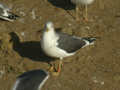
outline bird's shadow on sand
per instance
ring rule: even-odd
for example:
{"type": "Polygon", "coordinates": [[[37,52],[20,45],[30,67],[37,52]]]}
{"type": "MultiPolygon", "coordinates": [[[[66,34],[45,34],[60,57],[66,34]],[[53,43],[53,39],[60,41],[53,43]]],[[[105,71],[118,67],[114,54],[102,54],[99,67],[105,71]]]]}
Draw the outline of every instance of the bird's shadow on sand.
{"type": "Polygon", "coordinates": [[[49,63],[49,62],[54,60],[54,58],[49,57],[44,54],[41,48],[40,41],[32,41],[24,42],[20,42],[20,40],[18,36],[15,32],[10,32],[12,33],[9,33],[11,37],[11,41],[13,44],[13,49],[18,53],[19,53],[20,56],[30,58],[30,60],[34,61],[38,61],[45,62],[49,63]]]}
{"type": "Polygon", "coordinates": [[[75,8],[75,5],[70,2],[72,1],[68,0],[48,0],[48,2],[49,2],[53,5],[57,7],[62,8],[66,10],[70,10],[75,8]]]}

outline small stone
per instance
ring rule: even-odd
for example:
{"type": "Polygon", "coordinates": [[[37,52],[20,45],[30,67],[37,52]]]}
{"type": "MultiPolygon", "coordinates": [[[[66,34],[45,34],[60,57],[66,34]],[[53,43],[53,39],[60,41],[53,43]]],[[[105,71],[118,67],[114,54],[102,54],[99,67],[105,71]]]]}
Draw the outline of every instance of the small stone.
{"type": "Polygon", "coordinates": [[[23,32],[21,32],[21,35],[24,36],[26,34],[23,32]]]}
{"type": "Polygon", "coordinates": [[[31,13],[32,14],[32,18],[33,20],[36,19],[36,16],[34,8],[31,13]]]}
{"type": "Polygon", "coordinates": [[[86,26],[85,29],[90,30],[90,27],[88,26],[86,26]]]}
{"type": "Polygon", "coordinates": [[[101,85],[104,85],[104,81],[103,82],[102,80],[101,85]]]}
{"type": "Polygon", "coordinates": [[[72,24],[70,23],[68,23],[68,26],[72,26],[72,24]]]}
{"type": "Polygon", "coordinates": [[[22,11],[19,12],[22,16],[26,16],[26,14],[22,11]]]}
{"type": "Polygon", "coordinates": [[[0,78],[2,78],[2,77],[5,73],[5,71],[1,70],[0,71],[0,78]]]}

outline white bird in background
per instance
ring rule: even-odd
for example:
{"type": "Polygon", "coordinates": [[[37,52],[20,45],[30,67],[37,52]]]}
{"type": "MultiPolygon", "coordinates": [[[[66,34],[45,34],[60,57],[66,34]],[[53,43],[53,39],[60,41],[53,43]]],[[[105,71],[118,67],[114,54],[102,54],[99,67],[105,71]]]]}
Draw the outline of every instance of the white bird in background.
{"type": "Polygon", "coordinates": [[[0,4],[0,19],[6,20],[11,22],[15,20],[16,20],[17,17],[20,17],[16,15],[10,12],[12,11],[5,5],[1,3],[0,4]]]}
{"type": "Polygon", "coordinates": [[[70,1],[74,4],[76,4],[76,19],[78,22],[79,18],[79,14],[78,16],[79,9],[79,5],[85,5],[85,17],[83,14],[85,21],[88,21],[88,17],[87,12],[88,14],[87,5],[91,4],[94,0],[72,0],[70,1]]]}
{"type": "Polygon", "coordinates": [[[41,47],[46,55],[50,56],[51,57],[59,58],[60,60],[60,62],[58,66],[57,72],[59,75],[60,69],[61,71],[62,59],[65,57],[71,56],[75,54],[78,49],[79,51],[79,49],[89,45],[93,44],[96,39],[97,38],[83,38],[70,35],[66,34],[67,33],[57,32],[55,31],[54,26],[52,22],[47,22],[44,29],[43,34],[41,41],[41,47]]]}

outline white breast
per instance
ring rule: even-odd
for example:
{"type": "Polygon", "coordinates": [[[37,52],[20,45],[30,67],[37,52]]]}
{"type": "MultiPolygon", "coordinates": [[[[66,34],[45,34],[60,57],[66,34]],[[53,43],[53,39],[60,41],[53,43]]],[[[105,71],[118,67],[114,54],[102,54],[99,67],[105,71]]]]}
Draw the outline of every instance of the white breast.
{"type": "Polygon", "coordinates": [[[56,48],[57,43],[56,42],[58,38],[58,37],[55,36],[53,32],[46,32],[42,34],[44,35],[43,36],[41,42],[41,46],[43,50],[47,55],[52,57],[56,57],[56,51],[57,53],[55,46],[56,48]]]}
{"type": "Polygon", "coordinates": [[[80,4],[87,5],[85,4],[90,4],[95,0],[71,0],[72,3],[76,4],[80,4]]]}
{"type": "Polygon", "coordinates": [[[52,32],[51,35],[49,32],[45,32],[42,38],[41,42],[41,46],[43,50],[45,53],[46,54],[49,56],[53,57],[60,58],[66,57],[71,55],[74,53],[70,54],[66,53],[67,52],[57,47],[58,42],[57,44],[58,36],[57,38],[55,34],[54,36],[52,32]]]}

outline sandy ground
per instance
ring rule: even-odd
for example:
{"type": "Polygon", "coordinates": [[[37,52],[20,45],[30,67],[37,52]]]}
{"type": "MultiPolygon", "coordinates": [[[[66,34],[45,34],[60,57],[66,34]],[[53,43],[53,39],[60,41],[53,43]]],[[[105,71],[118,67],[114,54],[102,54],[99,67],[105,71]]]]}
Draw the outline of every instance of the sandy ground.
{"type": "Polygon", "coordinates": [[[100,37],[93,46],[90,46],[79,50],[79,51],[76,55],[64,59],[64,65],[62,71],[58,77],[52,76],[51,75],[49,79],[43,87],[42,90],[120,90],[120,39],[119,41],[120,35],[120,0],[96,0],[93,4],[89,5],[88,11],[89,21],[90,22],[86,23],[82,20],[82,16],[80,11],[80,21],[76,23],[75,16],[75,6],[66,1],[62,0],[6,0],[2,0],[0,1],[6,4],[12,8],[13,12],[20,16],[20,18],[14,22],[0,21],[0,90],[10,90],[15,81],[17,76],[18,76],[24,72],[35,69],[42,69],[46,70],[50,67],[47,63],[48,59],[42,52],[40,48],[40,40],[41,32],[44,28],[44,24],[48,21],[53,21],[56,28],[62,28],[62,31],[73,35],[87,37],[93,36],[94,37],[100,37]]]}

